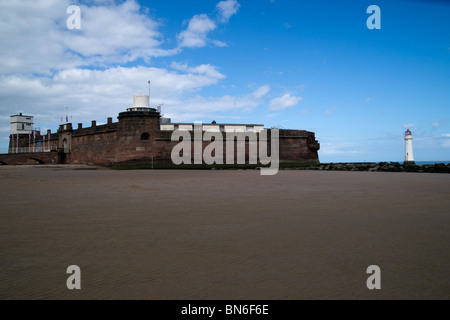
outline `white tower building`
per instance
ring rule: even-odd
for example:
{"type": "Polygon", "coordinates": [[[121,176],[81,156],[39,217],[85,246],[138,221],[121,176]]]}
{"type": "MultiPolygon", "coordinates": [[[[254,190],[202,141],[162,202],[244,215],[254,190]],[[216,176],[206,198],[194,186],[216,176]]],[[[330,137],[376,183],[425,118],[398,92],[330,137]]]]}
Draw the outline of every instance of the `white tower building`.
{"type": "Polygon", "coordinates": [[[150,104],[150,96],[148,95],[138,94],[140,95],[134,95],[133,98],[133,105],[131,108],[127,108],[127,111],[151,111],[150,104]]]}
{"type": "Polygon", "coordinates": [[[411,131],[408,129],[405,133],[405,138],[404,136],[405,144],[405,163],[414,163],[413,148],[412,141],[413,139],[411,131]]]}
{"type": "Polygon", "coordinates": [[[11,127],[10,134],[28,134],[33,132],[33,116],[28,116],[22,115],[22,113],[18,114],[20,115],[14,115],[10,117],[11,119],[11,127]]]}

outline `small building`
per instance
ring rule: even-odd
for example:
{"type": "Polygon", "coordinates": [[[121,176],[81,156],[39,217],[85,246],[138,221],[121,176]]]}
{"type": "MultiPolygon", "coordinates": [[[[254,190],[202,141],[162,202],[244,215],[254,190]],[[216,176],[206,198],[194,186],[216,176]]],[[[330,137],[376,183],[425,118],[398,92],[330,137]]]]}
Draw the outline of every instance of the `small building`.
{"type": "MultiPolygon", "coordinates": [[[[264,125],[260,124],[218,124],[214,122],[210,124],[202,124],[202,131],[219,132],[253,132],[258,133],[264,129],[264,125]]],[[[192,131],[196,123],[174,123],[168,122],[170,123],[165,123],[160,125],[161,131],[170,131],[179,130],[192,131]]]]}
{"type": "Polygon", "coordinates": [[[11,118],[11,127],[10,134],[29,134],[33,132],[33,116],[28,116],[24,115],[20,112],[19,115],[12,115],[11,118]]]}

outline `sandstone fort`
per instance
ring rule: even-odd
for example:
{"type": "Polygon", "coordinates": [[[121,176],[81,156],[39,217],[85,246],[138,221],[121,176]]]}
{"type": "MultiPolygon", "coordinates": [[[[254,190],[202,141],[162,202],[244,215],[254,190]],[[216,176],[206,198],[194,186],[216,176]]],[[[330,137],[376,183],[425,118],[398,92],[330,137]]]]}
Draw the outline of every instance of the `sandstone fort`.
{"type": "MultiPolygon", "coordinates": [[[[43,132],[33,129],[33,117],[20,114],[11,116],[11,130],[8,154],[0,156],[0,164],[9,164],[38,163],[47,164],[77,164],[115,166],[139,165],[161,167],[173,165],[171,158],[171,152],[180,141],[172,141],[171,137],[174,131],[186,131],[193,132],[197,125],[191,123],[172,123],[171,120],[162,116],[159,108],[150,108],[148,95],[134,95],[133,100],[133,106],[120,113],[117,117],[118,121],[114,123],[112,117],[108,118],[106,124],[99,125],[93,120],[90,127],[84,127],[80,122],[76,127],[66,119],[67,123],[61,124],[56,132],[43,132]]],[[[287,162],[298,163],[308,162],[319,163],[318,152],[320,146],[313,132],[302,130],[295,130],[279,129],[279,163],[287,162]]],[[[219,124],[214,121],[209,124],[202,124],[201,130],[223,134],[224,140],[227,133],[234,132],[245,135],[255,135],[259,137],[262,131],[266,130],[268,150],[270,150],[270,138],[272,129],[266,129],[260,124],[219,124]]],[[[245,157],[248,164],[249,151],[248,138],[245,142],[245,157]]],[[[212,141],[202,141],[202,149],[206,148],[212,141]]],[[[237,147],[234,151],[236,157],[237,147]]],[[[192,145],[194,135],[192,134],[192,145]]]]}

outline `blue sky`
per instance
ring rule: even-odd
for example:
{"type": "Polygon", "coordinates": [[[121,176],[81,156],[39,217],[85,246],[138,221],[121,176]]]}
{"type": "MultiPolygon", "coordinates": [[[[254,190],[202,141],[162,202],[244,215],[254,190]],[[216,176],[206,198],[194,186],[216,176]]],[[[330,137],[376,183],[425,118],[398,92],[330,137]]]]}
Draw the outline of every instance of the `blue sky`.
{"type": "Polygon", "coordinates": [[[9,116],[21,112],[35,116],[36,127],[55,131],[68,108],[73,122],[89,126],[92,119],[102,123],[132,105],[132,94],[147,93],[147,79],[152,83],[152,105],[163,103],[163,113],[177,122],[212,121],[231,123],[256,123],[271,127],[313,130],[321,144],[319,155],[321,162],[358,161],[404,161],[404,131],[409,127],[413,132],[415,161],[450,160],[450,3],[446,1],[393,0],[389,1],[364,1],[220,0],[114,1],[24,0],[0,2],[0,148],[7,147],[9,131],[9,116]],[[69,30],[66,25],[68,5],[79,5],[81,9],[81,30],[69,30]],[[369,30],[365,24],[370,15],[366,11],[371,4],[381,8],[381,29],[369,30]]]}

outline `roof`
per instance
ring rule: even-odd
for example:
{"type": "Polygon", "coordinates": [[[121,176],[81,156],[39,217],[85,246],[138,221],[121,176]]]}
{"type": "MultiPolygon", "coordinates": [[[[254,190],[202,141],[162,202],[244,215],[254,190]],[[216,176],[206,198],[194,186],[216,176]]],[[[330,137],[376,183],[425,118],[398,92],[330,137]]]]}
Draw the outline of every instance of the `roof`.
{"type": "Polygon", "coordinates": [[[34,116],[19,114],[15,115],[11,115],[10,117],[20,117],[18,116],[23,117],[32,117],[34,116]]]}

